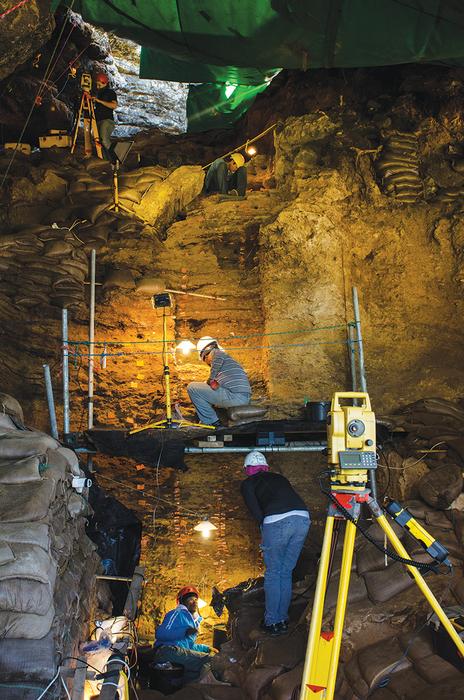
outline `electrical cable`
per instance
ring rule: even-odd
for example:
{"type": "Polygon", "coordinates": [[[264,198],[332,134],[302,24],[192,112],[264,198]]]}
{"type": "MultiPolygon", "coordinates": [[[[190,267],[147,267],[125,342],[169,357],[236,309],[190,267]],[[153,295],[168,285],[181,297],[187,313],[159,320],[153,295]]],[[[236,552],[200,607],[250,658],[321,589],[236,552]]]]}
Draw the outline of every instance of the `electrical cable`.
{"type": "Polygon", "coordinates": [[[45,697],[45,695],[47,692],[52,686],[56,681],[60,675],[60,671],[59,668],[57,672],[55,675],[48,685],[37,698],[36,700],[40,700],[45,697]]]}
{"type": "Polygon", "coordinates": [[[60,674],[60,680],[66,693],[68,700],[71,700],[71,696],[69,692],[68,688],[62,676],[60,674]]]}
{"type": "Polygon", "coordinates": [[[330,500],[334,503],[337,509],[342,512],[346,519],[352,522],[365,538],[369,541],[380,551],[392,559],[408,566],[413,566],[423,573],[431,572],[438,573],[439,563],[434,564],[421,562],[411,559],[407,559],[399,555],[394,551],[388,547],[383,547],[376,539],[369,535],[366,529],[357,520],[353,518],[349,511],[340,503],[330,490],[326,490],[322,485],[322,478],[319,476],[319,483],[321,492],[328,496],[330,500]]]}

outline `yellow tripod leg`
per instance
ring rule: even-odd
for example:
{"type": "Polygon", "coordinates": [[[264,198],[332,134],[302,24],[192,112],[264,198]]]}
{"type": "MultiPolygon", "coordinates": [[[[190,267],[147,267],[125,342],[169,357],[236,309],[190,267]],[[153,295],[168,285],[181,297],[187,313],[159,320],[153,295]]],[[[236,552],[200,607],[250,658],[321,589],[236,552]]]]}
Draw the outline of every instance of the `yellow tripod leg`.
{"type": "MultiPolygon", "coordinates": [[[[460,654],[464,656],[464,642],[459,636],[456,630],[451,623],[437,600],[417,568],[410,565],[405,565],[415,580],[419,588],[429,603],[456,646],[460,654]]],[[[402,557],[409,559],[410,555],[404,547],[388,521],[385,515],[376,516],[377,521],[384,531],[396,552],[402,557]]]]}
{"type": "Polygon", "coordinates": [[[328,516],[326,522],[314,600],[309,633],[300,694],[300,700],[310,700],[316,697],[315,693],[319,691],[315,690],[319,685],[318,662],[318,656],[317,652],[320,644],[321,632],[325,595],[327,584],[327,580],[334,526],[334,517],[328,516]]]}
{"type": "Polygon", "coordinates": [[[356,527],[354,523],[348,520],[346,526],[339,586],[337,600],[337,605],[334,626],[334,634],[332,650],[328,675],[328,681],[326,695],[326,700],[332,700],[334,696],[337,673],[346,609],[355,539],[356,533],[356,527]]]}

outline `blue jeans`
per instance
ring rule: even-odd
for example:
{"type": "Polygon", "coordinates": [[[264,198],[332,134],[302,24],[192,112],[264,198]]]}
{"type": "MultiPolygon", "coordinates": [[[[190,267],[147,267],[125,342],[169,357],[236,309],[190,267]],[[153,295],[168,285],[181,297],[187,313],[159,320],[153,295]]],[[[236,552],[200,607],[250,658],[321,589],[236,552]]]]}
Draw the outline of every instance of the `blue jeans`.
{"type": "Polygon", "coordinates": [[[264,620],[267,625],[276,624],[288,620],[288,612],[292,595],[292,572],[296,565],[310,526],[310,520],[301,516],[293,515],[273,523],[262,525],[262,543],[261,547],[266,568],[264,579],[265,605],[265,615],[264,620]]]}
{"type": "Polygon", "coordinates": [[[228,408],[232,406],[249,405],[251,396],[248,394],[234,393],[224,388],[220,387],[214,391],[206,382],[192,382],[187,386],[187,391],[191,400],[195,407],[200,422],[205,424],[210,425],[219,420],[213,406],[228,408]]]}
{"type": "Polygon", "coordinates": [[[210,661],[212,657],[210,654],[173,645],[163,645],[156,650],[155,663],[164,663],[169,662],[179,664],[184,667],[184,683],[195,681],[200,675],[204,665],[210,661]]]}

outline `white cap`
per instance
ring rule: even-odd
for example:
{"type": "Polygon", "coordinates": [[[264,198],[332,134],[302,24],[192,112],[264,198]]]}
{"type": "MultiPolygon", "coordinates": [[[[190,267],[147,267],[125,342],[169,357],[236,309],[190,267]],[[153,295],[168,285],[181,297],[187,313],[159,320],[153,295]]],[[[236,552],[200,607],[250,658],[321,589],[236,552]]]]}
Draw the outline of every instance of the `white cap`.
{"type": "Polygon", "coordinates": [[[197,345],[196,347],[200,357],[200,359],[203,359],[202,356],[203,353],[206,348],[214,343],[218,345],[217,341],[215,338],[208,336],[204,336],[198,340],[197,345]]]}

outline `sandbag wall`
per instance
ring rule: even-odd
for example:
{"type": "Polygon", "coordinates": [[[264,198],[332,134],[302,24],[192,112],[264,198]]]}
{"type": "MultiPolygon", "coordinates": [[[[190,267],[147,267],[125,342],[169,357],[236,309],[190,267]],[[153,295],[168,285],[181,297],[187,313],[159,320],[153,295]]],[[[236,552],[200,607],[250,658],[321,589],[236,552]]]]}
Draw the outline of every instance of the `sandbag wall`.
{"type": "MultiPolygon", "coordinates": [[[[11,415],[6,412],[11,404],[11,397],[6,398],[7,409],[0,418],[0,697],[12,700],[35,700],[56,674],[58,667],[67,656],[77,656],[79,641],[86,638],[95,589],[95,574],[101,565],[94,546],[85,534],[85,522],[89,511],[85,495],[72,488],[72,476],[83,476],[76,454],[46,434],[24,428],[19,414],[11,415]]],[[[47,698],[60,697],[60,680],[47,693],[47,698]]],[[[2,400],[5,409],[5,394],[2,400]]]]}

